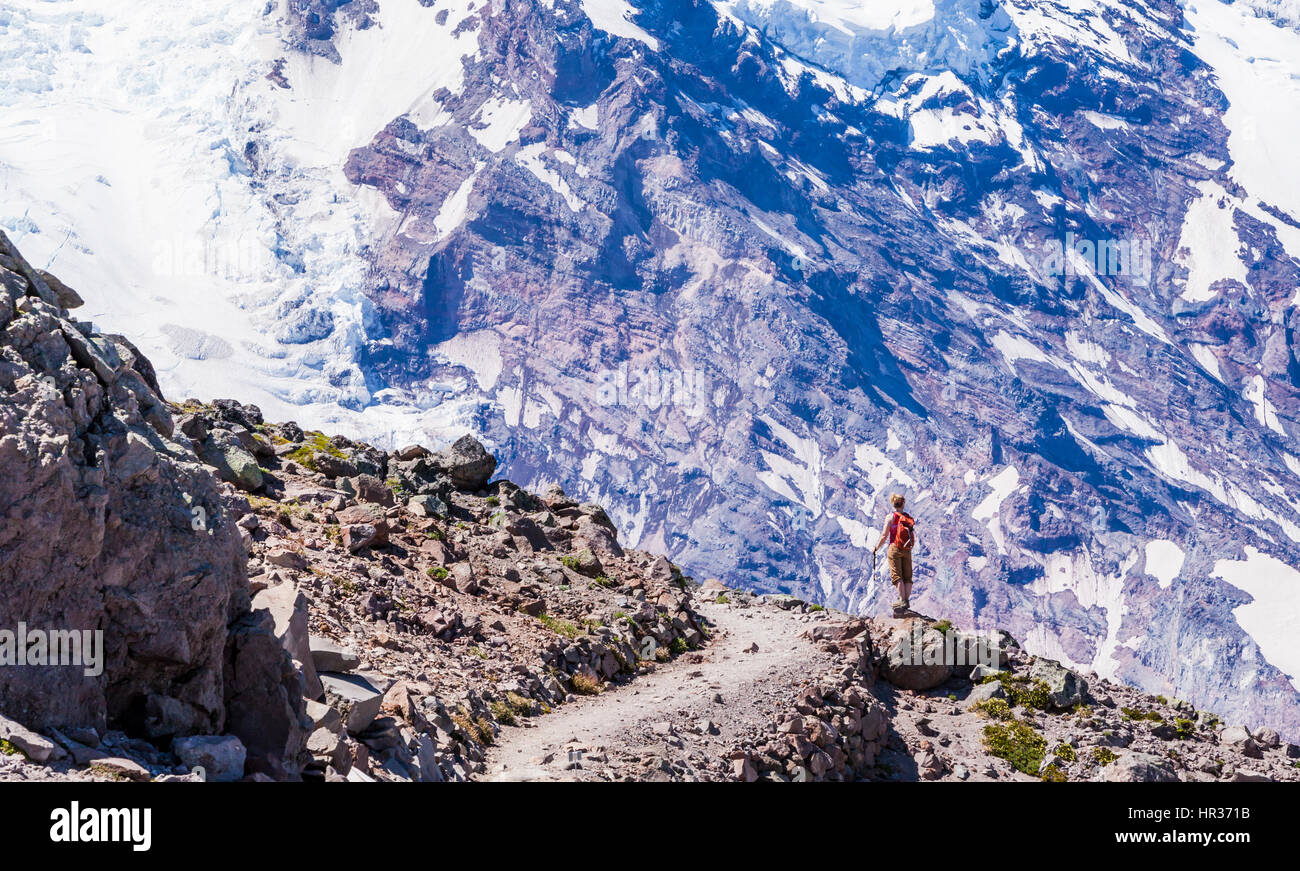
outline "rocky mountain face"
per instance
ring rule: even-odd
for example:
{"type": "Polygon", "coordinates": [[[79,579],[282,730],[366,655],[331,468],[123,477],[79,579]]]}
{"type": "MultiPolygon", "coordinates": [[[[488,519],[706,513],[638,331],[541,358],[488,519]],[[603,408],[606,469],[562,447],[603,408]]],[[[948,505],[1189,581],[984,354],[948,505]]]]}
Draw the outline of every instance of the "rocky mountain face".
{"type": "Polygon", "coordinates": [[[881,59],[875,48],[898,32],[855,40],[839,54],[776,7],[647,4],[617,27],[593,22],[584,7],[521,2],[460,21],[480,34],[460,87],[437,92],[348,156],[347,177],[383,193],[402,223],[375,244],[377,310],[387,335],[362,353],[362,368],[417,397],[462,382],[460,395],[489,398],[467,421],[499,445],[511,474],[523,482],[556,479],[606,502],[633,540],[730,581],[870,613],[888,598],[868,558],[890,490],[911,493],[924,531],[920,601],[957,619],[1009,626],[1041,652],[1158,690],[1300,727],[1290,649],[1262,612],[1296,607],[1297,462],[1290,442],[1296,406],[1294,211],[1242,186],[1216,72],[1194,52],[1201,35],[1178,5],[942,4],[908,51],[881,59]]]}
{"type": "Polygon", "coordinates": [[[149,363],[126,338],[100,334],[68,314],[82,299],[54,276],[31,267],[6,236],[0,233],[0,528],[0,627],[4,632],[0,685],[3,714],[33,729],[95,735],[111,728],[151,742],[226,731],[244,740],[251,770],[281,777],[298,772],[305,733],[298,676],[275,637],[267,613],[251,610],[245,555],[235,523],[217,483],[177,432],[149,363]],[[57,659],[54,636],[37,633],[69,633],[63,661],[57,659]]]}
{"type": "MultiPolygon", "coordinates": [[[[851,9],[791,2],[378,1],[298,4],[245,23],[216,2],[193,30],[217,42],[255,31],[262,40],[212,104],[210,140],[221,203],[195,209],[197,233],[248,226],[272,257],[230,296],[275,329],[229,336],[170,311],[148,334],[179,383],[237,360],[264,376],[281,419],[295,407],[390,449],[425,433],[432,443],[475,431],[522,486],[552,482],[606,507],[628,543],[738,587],[787,593],[855,613],[876,614],[891,598],[869,555],[890,491],[906,491],[920,522],[918,604],[963,625],[1008,628],[1038,655],[1300,737],[1300,665],[1288,635],[1300,592],[1300,460],[1291,444],[1298,414],[1295,292],[1300,283],[1300,181],[1282,158],[1291,134],[1257,92],[1291,106],[1299,33],[1285,13],[1269,3],[957,0],[851,9]]],[[[57,245],[58,213],[28,210],[5,225],[25,227],[49,257],[77,258],[75,245],[57,245]]]]}

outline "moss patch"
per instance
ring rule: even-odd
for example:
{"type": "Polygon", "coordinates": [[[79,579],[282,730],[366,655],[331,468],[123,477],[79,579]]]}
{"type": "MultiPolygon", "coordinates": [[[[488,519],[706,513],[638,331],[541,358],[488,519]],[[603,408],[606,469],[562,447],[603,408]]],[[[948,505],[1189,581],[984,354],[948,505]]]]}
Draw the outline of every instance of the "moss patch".
{"type": "Polygon", "coordinates": [[[572,639],[577,638],[582,633],[578,626],[571,622],[553,616],[548,614],[544,614],[537,617],[538,621],[552,631],[565,637],[572,639]]]}
{"type": "Polygon", "coordinates": [[[1017,676],[1005,670],[982,678],[981,684],[996,681],[1000,682],[1012,706],[1017,706],[1041,710],[1048,710],[1050,702],[1050,689],[1043,679],[1031,679],[1026,676],[1017,676]]]}
{"type": "Polygon", "coordinates": [[[1095,762],[1102,766],[1109,765],[1117,759],[1116,754],[1107,747],[1098,746],[1093,748],[1092,753],[1092,757],[1095,762]]]}
{"type": "Polygon", "coordinates": [[[1006,760],[1017,770],[1030,775],[1037,775],[1046,753],[1046,740],[1040,733],[1023,721],[1014,720],[985,726],[983,734],[983,743],[990,754],[1006,760]]]}

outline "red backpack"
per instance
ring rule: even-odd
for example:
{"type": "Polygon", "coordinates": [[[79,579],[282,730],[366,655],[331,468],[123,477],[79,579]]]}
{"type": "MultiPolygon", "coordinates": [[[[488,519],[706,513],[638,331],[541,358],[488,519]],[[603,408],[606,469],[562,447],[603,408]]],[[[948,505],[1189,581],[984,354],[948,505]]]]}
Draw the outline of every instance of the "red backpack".
{"type": "Polygon", "coordinates": [[[893,533],[891,537],[890,544],[905,550],[911,550],[915,542],[914,525],[915,521],[912,516],[904,512],[895,511],[893,518],[893,533]]]}

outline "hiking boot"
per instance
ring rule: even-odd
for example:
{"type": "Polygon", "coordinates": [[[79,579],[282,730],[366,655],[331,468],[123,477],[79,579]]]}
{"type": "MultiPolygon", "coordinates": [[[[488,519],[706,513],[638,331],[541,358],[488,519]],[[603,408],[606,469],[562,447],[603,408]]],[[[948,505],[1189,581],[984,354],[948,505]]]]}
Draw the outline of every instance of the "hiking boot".
{"type": "Polygon", "coordinates": [[[904,600],[901,605],[902,610],[910,610],[910,601],[904,600]]]}
{"type": "Polygon", "coordinates": [[[894,610],[905,610],[907,607],[907,603],[901,600],[895,602],[892,606],[894,610]]]}

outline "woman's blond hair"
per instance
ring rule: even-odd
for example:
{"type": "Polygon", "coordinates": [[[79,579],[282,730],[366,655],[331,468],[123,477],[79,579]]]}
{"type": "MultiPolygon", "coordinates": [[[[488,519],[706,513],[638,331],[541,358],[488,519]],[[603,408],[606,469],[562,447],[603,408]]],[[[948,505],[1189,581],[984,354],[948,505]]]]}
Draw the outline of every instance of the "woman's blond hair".
{"type": "Polygon", "coordinates": [[[899,493],[893,493],[889,498],[894,509],[901,510],[905,504],[905,497],[899,493]]]}

